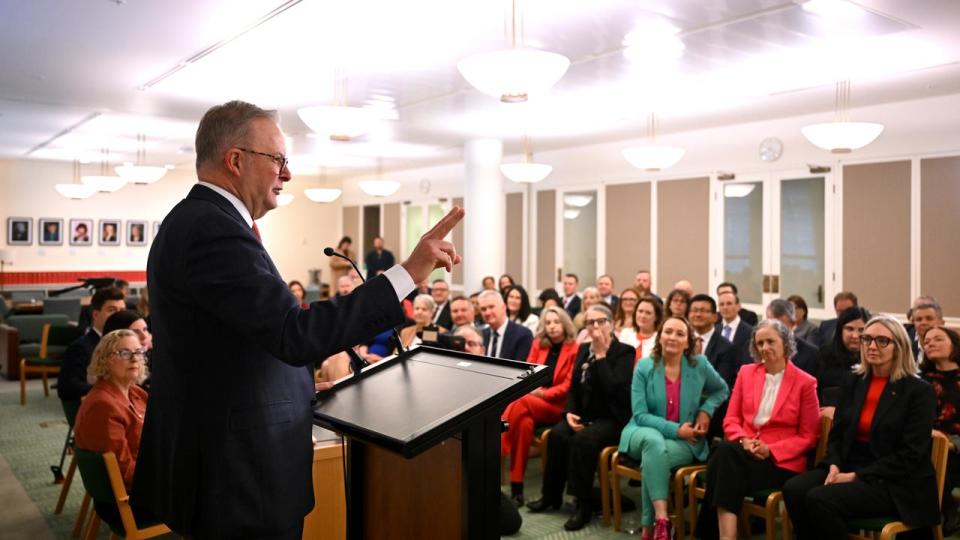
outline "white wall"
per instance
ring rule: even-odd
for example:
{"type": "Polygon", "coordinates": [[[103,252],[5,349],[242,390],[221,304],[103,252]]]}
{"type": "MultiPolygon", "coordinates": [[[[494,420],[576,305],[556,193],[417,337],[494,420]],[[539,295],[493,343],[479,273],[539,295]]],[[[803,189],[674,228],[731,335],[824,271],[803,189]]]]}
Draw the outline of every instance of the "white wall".
{"type": "MultiPolygon", "coordinates": [[[[101,246],[69,246],[65,238],[63,246],[38,246],[37,239],[37,218],[62,218],[66,228],[71,218],[110,219],[162,220],[172,207],[185,196],[197,179],[191,167],[171,171],[158,183],[146,186],[127,186],[113,194],[98,194],[86,200],[67,200],[55,192],[55,184],[72,182],[72,163],[29,160],[0,161],[0,212],[3,234],[0,245],[11,253],[14,265],[8,268],[10,272],[96,270],[139,271],[145,270],[149,247],[101,246]],[[6,246],[6,218],[12,216],[34,218],[34,246],[6,246]]],[[[323,246],[334,244],[341,234],[340,202],[323,205],[312,203],[302,195],[302,189],[316,182],[312,179],[297,177],[284,187],[297,198],[290,205],[275,210],[259,221],[265,245],[286,280],[295,279],[307,282],[309,268],[323,268],[326,276],[328,264],[322,253],[323,246]]],[[[84,166],[84,174],[92,174],[94,166],[84,166]]],[[[152,224],[147,235],[152,236],[152,224]]]]}

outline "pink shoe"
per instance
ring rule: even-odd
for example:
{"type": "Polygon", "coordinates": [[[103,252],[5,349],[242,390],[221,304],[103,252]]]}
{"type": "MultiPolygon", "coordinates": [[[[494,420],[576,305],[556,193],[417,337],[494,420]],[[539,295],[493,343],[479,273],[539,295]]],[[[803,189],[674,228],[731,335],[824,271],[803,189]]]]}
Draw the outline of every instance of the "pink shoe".
{"type": "Polygon", "coordinates": [[[654,525],[653,540],[671,540],[673,535],[672,524],[670,520],[666,518],[656,518],[654,525]]]}

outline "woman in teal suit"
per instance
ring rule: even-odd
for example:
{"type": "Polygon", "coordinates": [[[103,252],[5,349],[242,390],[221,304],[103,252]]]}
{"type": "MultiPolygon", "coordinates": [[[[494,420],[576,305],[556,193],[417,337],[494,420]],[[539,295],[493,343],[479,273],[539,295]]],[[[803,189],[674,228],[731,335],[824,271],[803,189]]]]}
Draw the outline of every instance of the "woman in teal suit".
{"type": "Polygon", "coordinates": [[[651,355],[640,360],[635,368],[632,386],[632,418],[622,432],[619,450],[641,463],[643,472],[642,495],[642,513],[643,539],[666,540],[671,538],[671,525],[666,511],[671,468],[706,460],[709,448],[705,439],[713,412],[729,395],[729,388],[704,355],[696,354],[694,332],[685,319],[671,316],[662,325],[651,355]]]}

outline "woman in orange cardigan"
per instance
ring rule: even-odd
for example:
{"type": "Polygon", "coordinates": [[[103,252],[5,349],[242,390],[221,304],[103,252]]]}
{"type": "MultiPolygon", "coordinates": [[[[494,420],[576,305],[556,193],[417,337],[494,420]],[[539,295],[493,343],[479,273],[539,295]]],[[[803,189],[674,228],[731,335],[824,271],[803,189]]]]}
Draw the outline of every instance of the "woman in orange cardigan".
{"type": "Polygon", "coordinates": [[[523,481],[530,447],[534,433],[535,425],[551,425],[560,422],[571,380],[571,372],[577,356],[576,330],[568,314],[560,307],[546,307],[542,312],[535,339],[527,359],[528,363],[543,364],[554,367],[552,380],[510,404],[505,410],[501,418],[508,423],[508,430],[501,435],[501,454],[510,456],[511,498],[516,506],[523,506],[523,481]]]}

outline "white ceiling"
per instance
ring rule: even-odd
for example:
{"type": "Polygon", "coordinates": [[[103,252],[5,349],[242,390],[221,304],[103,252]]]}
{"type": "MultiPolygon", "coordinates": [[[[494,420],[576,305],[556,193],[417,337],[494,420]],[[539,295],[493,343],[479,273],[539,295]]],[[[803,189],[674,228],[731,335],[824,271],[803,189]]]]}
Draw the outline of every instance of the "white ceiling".
{"type": "Polygon", "coordinates": [[[192,140],[197,120],[210,105],[240,98],[280,111],[298,173],[322,165],[343,175],[369,172],[380,156],[386,169],[412,167],[459,160],[464,141],[477,137],[502,137],[509,151],[517,151],[522,133],[532,135],[535,151],[645,135],[646,114],[656,110],[661,134],[832,110],[835,79],[850,78],[854,107],[960,92],[960,2],[944,0],[867,0],[844,4],[849,14],[836,17],[813,13],[788,0],[524,0],[527,44],[566,55],[573,61],[570,70],[551,92],[523,104],[503,104],[470,88],[455,68],[458,60],[471,53],[503,47],[507,3],[473,0],[352,0],[348,2],[297,0],[6,0],[0,4],[0,158],[14,158],[100,161],[102,148],[109,149],[111,163],[136,159],[137,133],[146,133],[148,162],[189,166],[193,163],[192,140]],[[350,105],[395,107],[395,120],[385,120],[374,133],[351,143],[329,143],[312,136],[294,112],[299,106],[331,103],[334,69],[348,70],[350,105]],[[645,37],[651,24],[671,24],[686,47],[678,61],[646,65],[625,59],[624,37],[636,29],[645,37]]]}

